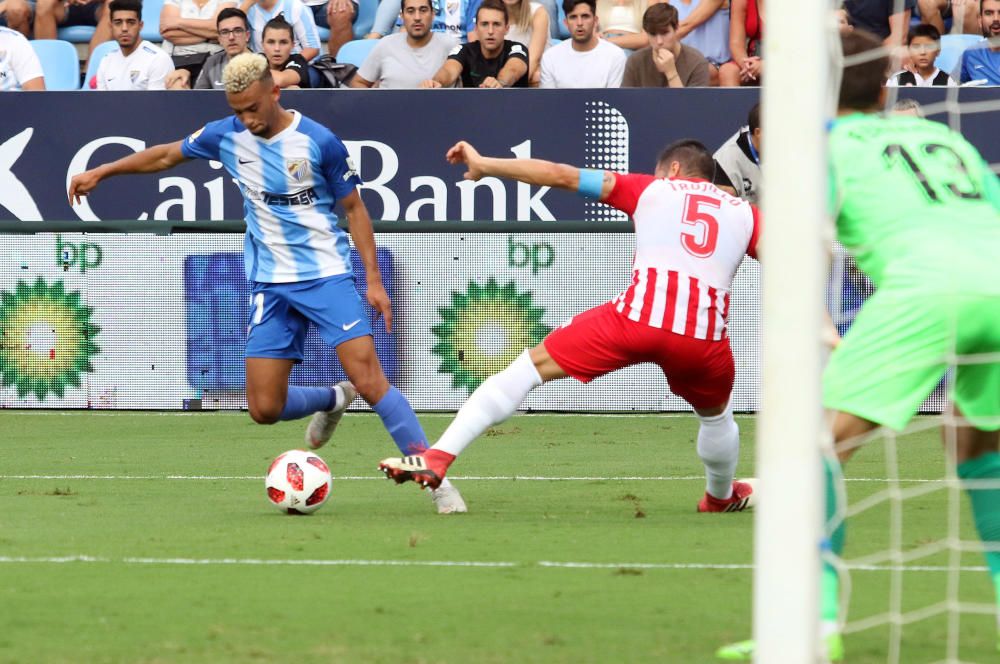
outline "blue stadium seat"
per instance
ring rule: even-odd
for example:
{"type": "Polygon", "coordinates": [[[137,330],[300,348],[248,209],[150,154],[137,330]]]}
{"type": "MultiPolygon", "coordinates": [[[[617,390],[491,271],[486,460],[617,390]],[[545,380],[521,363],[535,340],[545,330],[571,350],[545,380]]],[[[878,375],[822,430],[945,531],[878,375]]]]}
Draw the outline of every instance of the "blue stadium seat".
{"type": "Polygon", "coordinates": [[[117,42],[112,40],[100,44],[96,47],[91,55],[88,66],[81,88],[83,90],[91,90],[90,85],[91,79],[96,75],[100,62],[104,57],[108,53],[119,48],[117,42]]]}
{"type": "MultiPolygon", "coordinates": [[[[370,32],[374,23],[375,15],[380,0],[359,0],[359,14],[353,25],[353,34],[356,39],[360,39],[370,32]]],[[[322,42],[328,42],[330,35],[330,30],[326,28],[317,26],[320,38],[322,42]]]]}
{"type": "Polygon", "coordinates": [[[935,66],[945,72],[950,74],[959,62],[963,53],[966,49],[982,40],[982,36],[970,34],[947,34],[941,36],[941,50],[935,61],[935,66]]]}
{"type": "Polygon", "coordinates": [[[142,14],[143,28],[141,32],[142,39],[156,43],[161,43],[163,39],[159,31],[159,24],[160,14],[165,0],[143,0],[142,5],[142,14]]]}
{"type": "MultiPolygon", "coordinates": [[[[359,0],[358,16],[353,27],[353,33],[356,39],[360,39],[370,32],[374,23],[375,15],[379,4],[379,0],[359,0]]],[[[395,0],[385,0],[389,2],[395,0]]]]}
{"type": "Polygon", "coordinates": [[[90,26],[71,26],[69,27],[59,27],[57,33],[58,39],[73,43],[89,43],[94,33],[95,28],[90,26]]]}
{"type": "Polygon", "coordinates": [[[357,39],[346,43],[340,49],[337,55],[337,61],[341,63],[349,63],[360,67],[364,60],[378,42],[380,40],[372,39],[357,39]]]}
{"type": "Polygon", "coordinates": [[[558,3],[558,34],[560,38],[564,40],[569,38],[571,36],[570,32],[565,23],[566,16],[561,1],[558,3]]]}
{"type": "Polygon", "coordinates": [[[47,90],[77,90],[79,85],[80,65],[76,49],[70,42],[59,40],[31,40],[31,44],[40,61],[43,71],[45,86],[47,90]]]}

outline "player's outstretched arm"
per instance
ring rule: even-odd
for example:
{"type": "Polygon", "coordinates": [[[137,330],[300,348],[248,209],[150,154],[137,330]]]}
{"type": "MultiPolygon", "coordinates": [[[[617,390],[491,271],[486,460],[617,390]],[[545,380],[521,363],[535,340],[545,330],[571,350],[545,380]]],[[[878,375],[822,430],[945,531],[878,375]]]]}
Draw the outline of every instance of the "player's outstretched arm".
{"type": "Polygon", "coordinates": [[[103,180],[116,175],[129,174],[152,173],[169,169],[186,160],[181,150],[182,141],[172,143],[156,145],[113,162],[107,163],[74,176],[71,181],[68,193],[70,205],[80,202],[81,198],[87,195],[103,180]]]}
{"type": "Polygon", "coordinates": [[[484,157],[468,142],[460,141],[447,152],[446,159],[452,164],[467,164],[467,170],[463,177],[468,180],[477,180],[487,176],[503,177],[539,186],[547,186],[577,192],[602,201],[610,195],[615,183],[614,176],[609,172],[604,172],[599,175],[599,182],[592,179],[596,172],[564,164],[538,159],[498,158],[484,157]]]}
{"type": "Polygon", "coordinates": [[[365,268],[367,286],[366,297],[369,303],[384,319],[387,332],[392,332],[392,312],[391,303],[382,281],[376,253],[376,246],[371,219],[358,191],[354,190],[340,201],[347,217],[349,230],[365,268]]]}

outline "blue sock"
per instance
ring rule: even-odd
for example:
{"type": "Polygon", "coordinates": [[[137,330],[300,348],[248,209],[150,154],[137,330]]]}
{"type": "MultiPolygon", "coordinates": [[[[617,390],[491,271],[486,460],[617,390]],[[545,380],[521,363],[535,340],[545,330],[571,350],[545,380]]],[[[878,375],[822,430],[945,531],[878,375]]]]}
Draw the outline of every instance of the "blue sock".
{"type": "Polygon", "coordinates": [[[405,455],[418,454],[428,449],[427,438],[412,408],[403,394],[395,386],[390,386],[389,390],[379,402],[373,405],[373,409],[377,413],[399,449],[405,455]]]}
{"type": "Polygon", "coordinates": [[[283,409],[279,416],[279,420],[292,420],[299,419],[318,411],[332,409],[335,404],[335,391],[328,387],[311,387],[289,386],[286,401],[283,409]]]}

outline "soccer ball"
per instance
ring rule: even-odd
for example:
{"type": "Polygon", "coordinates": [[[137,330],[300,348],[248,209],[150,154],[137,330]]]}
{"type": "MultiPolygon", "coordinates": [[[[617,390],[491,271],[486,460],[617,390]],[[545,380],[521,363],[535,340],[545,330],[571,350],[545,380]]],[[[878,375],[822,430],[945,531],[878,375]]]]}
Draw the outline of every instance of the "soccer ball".
{"type": "Polygon", "coordinates": [[[326,463],[314,453],[303,450],[290,450],[280,455],[271,463],[264,480],[269,501],[277,508],[290,514],[309,514],[320,508],[328,499],[332,486],[332,479],[330,471],[326,463]]]}

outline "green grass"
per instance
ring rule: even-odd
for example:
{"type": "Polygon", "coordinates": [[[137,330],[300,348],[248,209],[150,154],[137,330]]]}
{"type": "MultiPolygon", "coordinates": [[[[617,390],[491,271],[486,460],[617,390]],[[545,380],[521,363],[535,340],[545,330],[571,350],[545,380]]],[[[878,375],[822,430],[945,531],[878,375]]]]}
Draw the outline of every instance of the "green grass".
{"type": "MultiPolygon", "coordinates": [[[[321,452],[337,476],[373,478],[335,481],[333,496],[323,509],[307,518],[282,515],[267,504],[260,477],[275,454],[300,445],[302,422],[262,428],[240,414],[45,413],[0,411],[0,662],[711,662],[717,645],[750,636],[751,574],[750,569],[642,568],[638,564],[749,564],[752,560],[752,515],[696,515],[694,507],[704,488],[701,480],[461,480],[462,476],[543,476],[547,477],[700,476],[702,471],[694,450],[696,423],[692,418],[652,416],[601,417],[532,415],[515,417],[474,444],[451,471],[471,508],[467,515],[439,516],[414,485],[396,486],[376,476],[375,463],[395,450],[375,417],[357,413],[345,418],[331,448],[321,452]],[[245,564],[249,561],[465,561],[514,563],[509,567],[245,564]],[[153,479],[12,479],[17,475],[111,475],[153,479]],[[97,562],[9,562],[13,558],[40,559],[90,555],[97,562]],[[541,561],[607,563],[607,568],[551,568],[541,561]],[[170,476],[234,476],[226,480],[166,479],[170,476]],[[171,558],[214,563],[179,564],[171,558]]],[[[947,494],[941,491],[906,502],[904,549],[941,537],[945,532],[947,494]]],[[[946,619],[932,618],[907,628],[901,662],[929,662],[945,659],[946,619]]],[[[936,434],[926,431],[903,440],[902,477],[941,478],[943,464],[936,434]]],[[[854,557],[886,546],[889,510],[884,505],[850,522],[847,554],[854,557]]],[[[855,571],[852,619],[886,610],[889,574],[883,571],[855,571]]],[[[962,659],[995,662],[993,617],[962,616],[962,659]]],[[[906,572],[904,608],[927,606],[945,598],[946,573],[906,572]]],[[[847,637],[848,662],[886,662],[888,629],[878,628],[847,637]]],[[[849,477],[885,477],[880,448],[863,450],[848,468],[849,477]]],[[[990,583],[982,571],[961,573],[963,601],[992,602],[990,583]]],[[[744,442],[740,473],[752,475],[754,419],[740,418],[744,442]]],[[[851,482],[852,501],[885,487],[881,482],[851,482]]],[[[422,419],[431,437],[438,436],[450,419],[426,414],[422,419]]],[[[975,538],[963,506],[963,537],[975,538]]],[[[929,566],[948,563],[945,555],[918,561],[929,566]]],[[[980,556],[968,554],[964,565],[982,566],[980,556]]]]}

